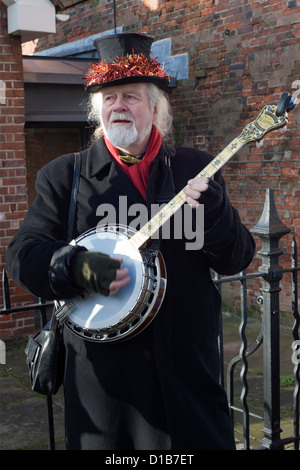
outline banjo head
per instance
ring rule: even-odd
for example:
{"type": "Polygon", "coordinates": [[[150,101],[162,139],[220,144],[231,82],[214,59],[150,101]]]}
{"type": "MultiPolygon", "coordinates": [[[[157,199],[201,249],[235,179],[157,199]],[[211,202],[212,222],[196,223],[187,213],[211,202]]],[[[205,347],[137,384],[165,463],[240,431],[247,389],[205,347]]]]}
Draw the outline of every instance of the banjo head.
{"type": "MultiPolygon", "coordinates": [[[[123,287],[114,295],[106,296],[96,293],[86,293],[82,296],[59,302],[62,317],[65,316],[64,324],[76,334],[91,341],[106,342],[128,339],[138,333],[147,326],[156,314],[163,299],[166,284],[166,280],[160,275],[164,273],[165,268],[161,269],[163,262],[161,256],[154,256],[146,251],[139,251],[129,239],[137,232],[126,225],[97,227],[86,232],[75,240],[75,244],[86,247],[89,251],[98,251],[115,258],[123,258],[122,267],[128,268],[128,274],[131,279],[129,283],[123,287]]],[[[58,311],[58,320],[61,315],[58,311]]]]}

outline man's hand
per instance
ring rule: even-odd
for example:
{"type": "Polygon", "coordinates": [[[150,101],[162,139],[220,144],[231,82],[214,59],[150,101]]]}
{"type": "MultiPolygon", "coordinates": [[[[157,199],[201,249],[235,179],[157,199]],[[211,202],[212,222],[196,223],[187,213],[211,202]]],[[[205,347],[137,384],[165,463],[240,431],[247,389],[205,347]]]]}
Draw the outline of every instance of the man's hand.
{"type": "Polygon", "coordinates": [[[187,202],[192,208],[196,208],[200,204],[204,204],[204,219],[205,229],[208,229],[221,215],[224,205],[224,195],[222,187],[213,178],[209,179],[205,177],[195,178],[188,181],[188,187],[184,188],[187,202]]]}
{"type": "Polygon", "coordinates": [[[89,251],[78,251],[72,258],[70,264],[70,276],[75,285],[86,290],[102,294],[106,296],[116,294],[120,288],[126,285],[130,280],[127,268],[121,268],[122,259],[116,259],[102,253],[89,251]]]}
{"type": "Polygon", "coordinates": [[[199,203],[199,197],[200,199],[202,193],[206,191],[207,191],[209,184],[209,179],[205,177],[200,177],[202,178],[194,178],[188,181],[188,187],[184,188],[183,192],[184,191],[186,195],[186,200],[189,205],[193,208],[195,208],[202,202],[200,201],[199,203]]]}
{"type": "MultiPolygon", "coordinates": [[[[113,295],[117,293],[120,288],[125,286],[130,281],[130,277],[128,275],[128,270],[127,268],[123,268],[121,269],[117,269],[116,274],[116,279],[110,283],[109,288],[109,295],[113,295]]],[[[118,260],[122,263],[123,259],[118,260]]]]}

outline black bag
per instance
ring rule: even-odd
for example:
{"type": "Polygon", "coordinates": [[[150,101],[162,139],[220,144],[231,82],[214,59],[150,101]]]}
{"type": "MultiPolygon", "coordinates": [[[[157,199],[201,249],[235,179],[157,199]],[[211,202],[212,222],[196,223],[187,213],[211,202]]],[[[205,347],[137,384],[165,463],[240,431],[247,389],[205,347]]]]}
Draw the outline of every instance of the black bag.
{"type": "MultiPolygon", "coordinates": [[[[54,309],[51,320],[44,327],[34,338],[30,337],[25,349],[25,353],[27,357],[26,361],[28,366],[30,382],[32,390],[45,395],[52,395],[56,394],[63,381],[65,360],[63,343],[62,339],[61,328],[56,318],[54,309]]],[[[79,185],[81,158],[79,153],[75,153],[73,183],[69,213],[68,228],[68,242],[72,239],[73,228],[74,224],[74,217],[76,206],[77,194],[79,185]]]]}
{"type": "Polygon", "coordinates": [[[60,328],[53,312],[51,321],[33,338],[30,338],[25,349],[25,353],[27,357],[26,361],[28,366],[30,382],[32,390],[45,395],[52,395],[56,394],[63,381],[64,371],[64,352],[60,328]]]}

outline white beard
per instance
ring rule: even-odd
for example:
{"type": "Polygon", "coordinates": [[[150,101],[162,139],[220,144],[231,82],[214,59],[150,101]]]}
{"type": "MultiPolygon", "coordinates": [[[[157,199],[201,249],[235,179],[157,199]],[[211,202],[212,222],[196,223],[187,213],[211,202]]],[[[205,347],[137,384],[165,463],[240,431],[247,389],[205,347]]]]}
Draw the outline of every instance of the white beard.
{"type": "Polygon", "coordinates": [[[108,138],[114,147],[123,148],[127,148],[131,146],[136,143],[139,137],[138,133],[135,126],[134,122],[133,125],[129,128],[125,126],[109,126],[106,133],[108,138]]]}
{"type": "Polygon", "coordinates": [[[148,133],[149,135],[152,128],[152,122],[145,130],[138,134],[133,118],[129,117],[125,114],[120,113],[115,113],[111,115],[109,125],[105,132],[107,137],[113,146],[121,149],[125,149],[129,150],[133,146],[139,144],[144,138],[148,133]],[[125,124],[122,126],[118,125],[118,126],[113,125],[112,121],[118,119],[131,121],[131,124],[125,124]]]}

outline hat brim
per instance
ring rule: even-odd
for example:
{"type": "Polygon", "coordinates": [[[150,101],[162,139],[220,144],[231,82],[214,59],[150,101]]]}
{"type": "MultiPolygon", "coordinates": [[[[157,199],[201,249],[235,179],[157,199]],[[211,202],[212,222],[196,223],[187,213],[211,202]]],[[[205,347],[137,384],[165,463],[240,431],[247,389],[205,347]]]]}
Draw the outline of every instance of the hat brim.
{"type": "Polygon", "coordinates": [[[122,85],[130,83],[141,83],[143,82],[152,83],[164,91],[168,86],[170,82],[167,78],[154,76],[148,76],[142,75],[144,76],[131,76],[102,83],[98,84],[94,84],[90,85],[85,88],[88,93],[96,93],[105,87],[122,85]]]}

